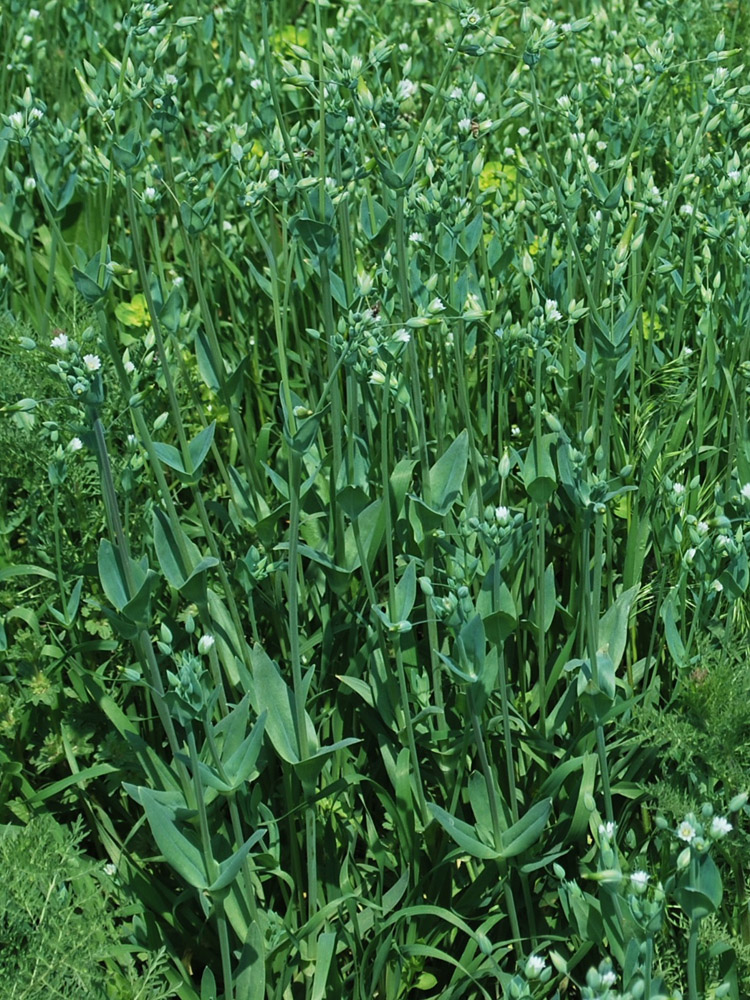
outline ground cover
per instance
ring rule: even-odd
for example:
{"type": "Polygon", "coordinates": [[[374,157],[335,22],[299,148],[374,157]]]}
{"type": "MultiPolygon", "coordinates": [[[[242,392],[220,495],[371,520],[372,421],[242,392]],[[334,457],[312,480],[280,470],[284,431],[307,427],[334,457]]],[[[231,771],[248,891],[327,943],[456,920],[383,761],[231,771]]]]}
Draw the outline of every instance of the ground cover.
{"type": "Polygon", "coordinates": [[[52,1],[35,9],[14,1],[1,8],[0,203],[0,646],[3,656],[0,702],[0,865],[39,888],[25,898],[10,876],[0,897],[0,965],[17,998],[81,996],[195,1000],[530,997],[746,997],[750,991],[748,854],[750,491],[748,286],[747,17],[741,4],[596,2],[476,4],[421,1],[98,5],[52,1]],[[51,847],[20,862],[35,835],[51,847]]]}

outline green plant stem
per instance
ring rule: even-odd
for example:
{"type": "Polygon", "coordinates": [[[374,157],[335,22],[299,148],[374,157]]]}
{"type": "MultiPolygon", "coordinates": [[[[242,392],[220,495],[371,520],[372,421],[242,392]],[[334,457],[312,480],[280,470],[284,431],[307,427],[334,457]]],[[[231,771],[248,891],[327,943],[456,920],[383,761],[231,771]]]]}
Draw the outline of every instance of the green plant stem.
{"type": "MultiPolygon", "coordinates": [[[[192,724],[188,723],[187,727],[188,747],[194,786],[194,793],[197,806],[204,862],[209,883],[213,883],[219,875],[219,865],[214,859],[204,793],[201,780],[198,756],[194,732],[192,724]]],[[[221,900],[212,900],[216,917],[220,948],[225,1000],[233,1000],[234,994],[230,946],[226,918],[221,900]]]]}
{"type": "MultiPolygon", "coordinates": [[[[491,770],[485,747],[480,718],[475,705],[473,686],[469,686],[467,693],[474,739],[487,792],[493,829],[494,846],[497,851],[502,851],[502,832],[495,780],[491,770]]],[[[502,859],[498,859],[498,866],[501,876],[504,880],[504,894],[513,937],[517,943],[521,957],[524,952],[516,907],[509,880],[508,863],[502,859]]]]}

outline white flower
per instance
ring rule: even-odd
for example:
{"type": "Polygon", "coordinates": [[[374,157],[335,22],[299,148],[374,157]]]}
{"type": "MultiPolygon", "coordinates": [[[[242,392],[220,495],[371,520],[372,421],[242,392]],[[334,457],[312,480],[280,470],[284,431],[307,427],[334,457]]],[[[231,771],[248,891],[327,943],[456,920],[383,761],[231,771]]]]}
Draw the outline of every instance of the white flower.
{"type": "Polygon", "coordinates": [[[750,499],[750,483],[747,483],[742,486],[740,493],[741,492],[742,497],[746,499],[750,499]]]}
{"type": "Polygon", "coordinates": [[[610,821],[604,824],[600,824],[598,830],[600,837],[605,838],[609,841],[613,840],[615,836],[616,826],[614,822],[610,821]]]}
{"type": "Polygon", "coordinates": [[[644,890],[650,877],[648,873],[642,870],[639,870],[632,873],[630,877],[631,882],[636,890],[644,890]]]}
{"type": "Polygon", "coordinates": [[[76,436],[72,438],[68,444],[67,449],[70,453],[74,453],[81,450],[83,447],[83,443],[80,438],[76,436]]]}
{"type": "Polygon", "coordinates": [[[178,79],[176,75],[172,73],[167,73],[164,78],[165,84],[169,87],[177,87],[178,79]]]}
{"type": "Polygon", "coordinates": [[[675,483],[672,488],[673,492],[676,497],[682,497],[685,493],[685,486],[680,483],[675,483]]]}
{"type": "Polygon", "coordinates": [[[29,112],[29,120],[38,122],[44,117],[44,113],[39,107],[33,107],[29,112]]]}
{"type": "Polygon", "coordinates": [[[466,117],[460,119],[458,123],[458,127],[460,131],[466,132],[470,131],[472,123],[470,118],[466,117]]]}
{"type": "Polygon", "coordinates": [[[24,116],[22,112],[18,111],[13,113],[9,117],[9,123],[14,130],[19,131],[23,129],[24,123],[24,116]]]}
{"type": "Polygon", "coordinates": [[[39,9],[31,8],[28,13],[29,20],[32,21],[38,20],[41,15],[39,9]]]}
{"type": "Polygon", "coordinates": [[[706,535],[709,531],[709,524],[705,521],[699,521],[696,526],[696,529],[700,535],[706,535]]]}
{"type": "Polygon", "coordinates": [[[263,84],[261,78],[255,78],[250,81],[250,85],[253,90],[258,90],[262,89],[263,84]]]}
{"type": "Polygon", "coordinates": [[[144,190],[143,195],[143,199],[148,203],[153,203],[158,198],[156,189],[152,186],[147,186],[144,190]]]}
{"type": "Polygon", "coordinates": [[[732,825],[725,817],[719,816],[714,816],[711,823],[710,834],[714,839],[719,839],[732,831],[732,825]]]}
{"type": "Polygon", "coordinates": [[[572,105],[572,102],[570,96],[566,94],[567,95],[562,95],[557,98],[557,102],[560,108],[564,111],[569,111],[572,105]]]}
{"type": "Polygon", "coordinates": [[[591,59],[591,63],[594,68],[600,68],[602,63],[602,58],[599,56],[592,56],[591,59]]]}
{"type": "Polygon", "coordinates": [[[369,382],[374,385],[384,385],[386,380],[384,373],[378,370],[374,370],[370,375],[369,382]]]}
{"type": "Polygon", "coordinates": [[[463,92],[460,87],[456,86],[451,91],[449,95],[449,99],[458,100],[463,97],[463,92]]]}
{"type": "Polygon", "coordinates": [[[730,170],[727,175],[730,180],[734,183],[739,183],[741,178],[741,174],[740,170],[730,170]]]}
{"type": "Polygon", "coordinates": [[[423,233],[415,231],[409,235],[409,241],[413,243],[419,243],[423,241],[423,233]]]}
{"type": "Polygon", "coordinates": [[[127,374],[132,374],[135,370],[135,365],[131,360],[127,360],[124,364],[124,369],[127,374]]]}
{"type": "Polygon", "coordinates": [[[678,838],[689,844],[695,839],[697,832],[693,824],[687,819],[687,818],[679,824],[676,832],[678,838]]]}
{"type": "Polygon", "coordinates": [[[24,179],[24,190],[27,192],[31,192],[35,190],[36,186],[36,181],[34,177],[29,176],[24,179]]]}
{"type": "Polygon", "coordinates": [[[610,987],[615,985],[616,981],[616,974],[611,970],[602,974],[601,979],[601,984],[606,987],[610,987]]]}
{"type": "Polygon", "coordinates": [[[110,863],[105,864],[103,869],[104,873],[111,877],[115,875],[117,871],[116,866],[110,863]]]}
{"type": "Polygon", "coordinates": [[[522,138],[527,137],[530,133],[530,129],[525,126],[520,126],[518,129],[518,135],[522,138]]]}
{"type": "Polygon", "coordinates": [[[64,352],[68,350],[69,340],[67,334],[61,331],[51,340],[51,347],[64,352]]]}
{"type": "Polygon", "coordinates": [[[692,205],[688,203],[685,203],[681,206],[679,211],[681,215],[686,216],[692,216],[694,213],[694,209],[692,205]]]}
{"type": "Polygon", "coordinates": [[[268,181],[273,182],[277,180],[280,175],[279,169],[275,168],[271,168],[268,173],[268,181]]]}
{"type": "Polygon", "coordinates": [[[213,635],[209,634],[203,634],[198,643],[198,651],[202,654],[206,655],[215,644],[215,639],[213,635]]]}
{"type": "Polygon", "coordinates": [[[552,299],[547,299],[545,303],[545,314],[548,321],[556,321],[562,319],[562,315],[558,308],[558,304],[556,300],[552,299]]]}
{"type": "Polygon", "coordinates": [[[428,313],[435,314],[439,313],[445,310],[445,305],[439,297],[435,297],[429,304],[427,308],[428,313]]]}
{"type": "Polygon", "coordinates": [[[402,102],[407,100],[414,96],[418,91],[417,85],[412,81],[406,78],[400,81],[397,88],[396,97],[398,101],[402,102]]]}
{"type": "Polygon", "coordinates": [[[101,359],[96,355],[88,354],[83,356],[83,361],[84,365],[88,371],[93,373],[99,371],[101,368],[101,359]]]}
{"type": "Polygon", "coordinates": [[[411,336],[409,332],[405,327],[400,328],[394,333],[393,338],[394,341],[406,344],[410,342],[411,336]]]}
{"type": "Polygon", "coordinates": [[[592,155],[587,155],[586,159],[589,170],[593,173],[596,173],[599,169],[599,165],[596,159],[592,155]]]}
{"type": "Polygon", "coordinates": [[[505,527],[509,522],[510,518],[510,512],[508,507],[504,506],[499,506],[495,508],[495,518],[498,524],[505,527]]]}
{"type": "Polygon", "coordinates": [[[486,96],[482,91],[478,91],[474,98],[474,102],[477,106],[481,106],[486,100],[486,96]]]}
{"type": "Polygon", "coordinates": [[[524,969],[525,975],[528,980],[533,980],[539,977],[546,968],[547,964],[541,956],[537,955],[531,955],[527,961],[524,969]]]}

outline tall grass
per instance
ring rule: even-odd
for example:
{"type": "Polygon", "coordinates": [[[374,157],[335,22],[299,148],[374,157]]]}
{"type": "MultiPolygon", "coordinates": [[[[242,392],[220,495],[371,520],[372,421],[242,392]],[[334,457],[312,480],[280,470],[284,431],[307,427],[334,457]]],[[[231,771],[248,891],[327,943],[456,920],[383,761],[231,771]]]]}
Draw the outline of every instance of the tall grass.
{"type": "Polygon", "coordinates": [[[142,949],[168,948],[174,994],[184,999],[532,996],[743,996],[749,981],[743,851],[746,793],[724,781],[679,775],[653,799],[658,729],[676,714],[700,671],[746,640],[750,463],[746,427],[747,95],[741,60],[746,30],[741,7],[570,4],[548,18],[536,5],[261,3],[194,10],[184,3],[86,9],[59,3],[1,14],[0,33],[11,58],[3,69],[2,293],[7,329],[1,430],[10,456],[1,555],[9,693],[4,696],[2,810],[18,824],[38,812],[86,816],[91,849],[110,860],[138,915],[130,939],[142,949]]]}

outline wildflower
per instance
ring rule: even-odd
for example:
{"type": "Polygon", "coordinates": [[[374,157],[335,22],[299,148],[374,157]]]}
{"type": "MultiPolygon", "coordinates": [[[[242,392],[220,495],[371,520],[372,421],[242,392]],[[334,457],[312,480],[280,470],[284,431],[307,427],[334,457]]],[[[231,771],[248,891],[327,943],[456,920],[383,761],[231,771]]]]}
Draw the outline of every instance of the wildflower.
{"type": "Polygon", "coordinates": [[[545,314],[548,321],[557,321],[562,319],[562,315],[558,308],[558,304],[556,300],[552,299],[547,299],[545,303],[545,314]]]}
{"type": "Polygon", "coordinates": [[[33,107],[29,112],[29,120],[32,122],[38,122],[44,117],[44,113],[39,107],[33,107]]]}
{"type": "Polygon", "coordinates": [[[676,832],[678,838],[689,844],[694,840],[697,834],[697,830],[691,821],[687,817],[679,825],[676,832]]]}
{"type": "Polygon", "coordinates": [[[465,132],[470,132],[472,123],[471,118],[465,117],[459,120],[458,125],[459,130],[465,132]]]}
{"type": "Polygon", "coordinates": [[[596,173],[599,169],[599,165],[596,159],[592,155],[587,155],[586,159],[588,168],[592,173],[596,173]]]}
{"type": "Polygon", "coordinates": [[[374,370],[371,374],[369,380],[370,384],[377,385],[384,385],[386,380],[384,373],[378,370],[374,370]]]}
{"type": "Polygon", "coordinates": [[[80,451],[83,447],[83,443],[79,437],[75,436],[70,441],[67,446],[68,452],[73,453],[80,451]]]}
{"type": "Polygon", "coordinates": [[[725,817],[719,816],[715,816],[712,820],[710,828],[710,834],[712,838],[719,839],[732,831],[732,825],[725,817]]]}
{"type": "Polygon", "coordinates": [[[418,89],[417,85],[412,81],[404,77],[398,84],[396,95],[396,99],[400,102],[406,101],[412,97],[417,93],[418,89]]]}
{"type": "Polygon", "coordinates": [[[486,100],[486,96],[481,90],[474,96],[474,102],[478,107],[484,104],[486,100]]]}
{"type": "Polygon", "coordinates": [[[750,483],[747,483],[742,486],[741,490],[741,494],[744,499],[750,499],[750,483]]]}
{"type": "Polygon", "coordinates": [[[609,841],[614,839],[616,828],[616,824],[609,820],[607,823],[599,825],[598,831],[600,837],[605,838],[609,841]]]}
{"type": "Polygon", "coordinates": [[[173,88],[177,86],[178,80],[177,76],[172,73],[166,73],[164,80],[167,87],[173,88]]]}
{"type": "Polygon", "coordinates": [[[615,985],[616,981],[616,975],[612,969],[603,973],[601,977],[601,984],[608,988],[615,985]]]}
{"type": "Polygon", "coordinates": [[[694,209],[692,205],[688,203],[685,203],[681,206],[679,211],[681,215],[686,216],[692,216],[694,213],[694,209]]]}
{"type": "Polygon", "coordinates": [[[9,117],[9,123],[12,128],[17,131],[22,131],[24,124],[24,116],[22,112],[18,111],[13,113],[9,117]]]}
{"type": "Polygon", "coordinates": [[[24,179],[24,190],[27,192],[31,192],[35,190],[36,186],[36,181],[34,177],[29,176],[24,179]]]}
{"type": "Polygon", "coordinates": [[[641,892],[645,891],[647,883],[650,877],[648,873],[642,870],[639,870],[632,873],[630,877],[630,880],[636,892],[641,892]]]}
{"type": "Polygon", "coordinates": [[[41,15],[39,9],[31,8],[28,13],[29,20],[34,21],[40,18],[41,15]]]}
{"type": "Polygon", "coordinates": [[[675,483],[672,488],[673,492],[676,497],[680,498],[684,496],[686,490],[684,485],[680,483],[675,483]]]}
{"type": "Polygon", "coordinates": [[[495,508],[495,519],[500,526],[505,526],[509,523],[510,517],[510,512],[508,507],[504,506],[499,506],[495,508]]]}
{"type": "Polygon", "coordinates": [[[727,175],[729,179],[736,184],[740,182],[741,176],[741,171],[734,169],[736,170],[730,170],[727,175]]]}
{"type": "Polygon", "coordinates": [[[419,243],[423,241],[423,233],[415,231],[409,235],[409,241],[412,243],[419,243]]]}
{"type": "Polygon", "coordinates": [[[101,359],[96,355],[88,354],[83,356],[83,361],[84,365],[89,372],[94,373],[101,369],[101,359]]]}
{"type": "Polygon", "coordinates": [[[276,168],[271,168],[268,172],[268,181],[272,183],[277,180],[280,175],[280,171],[276,168]]]}
{"type": "Polygon", "coordinates": [[[445,310],[445,306],[443,302],[439,297],[435,297],[429,304],[427,308],[428,313],[434,315],[439,313],[445,310]]]}
{"type": "Polygon", "coordinates": [[[547,964],[541,956],[537,955],[531,955],[526,963],[524,971],[527,980],[534,980],[540,976],[547,966],[547,964]]]}
{"type": "Polygon", "coordinates": [[[449,99],[458,100],[463,97],[463,92],[460,87],[456,86],[451,91],[449,95],[449,99]]]}
{"type": "Polygon", "coordinates": [[[394,341],[406,344],[410,341],[411,337],[410,334],[406,328],[402,327],[395,332],[393,336],[394,341]]]}
{"type": "Polygon", "coordinates": [[[130,360],[124,361],[124,369],[127,374],[132,374],[135,370],[135,364],[130,360]]]}
{"type": "Polygon", "coordinates": [[[66,333],[59,331],[51,341],[51,347],[64,352],[68,350],[69,343],[69,339],[66,333]]]}
{"type": "Polygon", "coordinates": [[[202,654],[207,654],[212,649],[215,644],[215,639],[213,635],[209,634],[204,634],[200,639],[198,643],[198,651],[202,654]]]}
{"type": "Polygon", "coordinates": [[[150,203],[148,204],[155,202],[158,196],[156,189],[152,186],[147,186],[144,190],[143,194],[143,198],[145,202],[150,203]]]}

